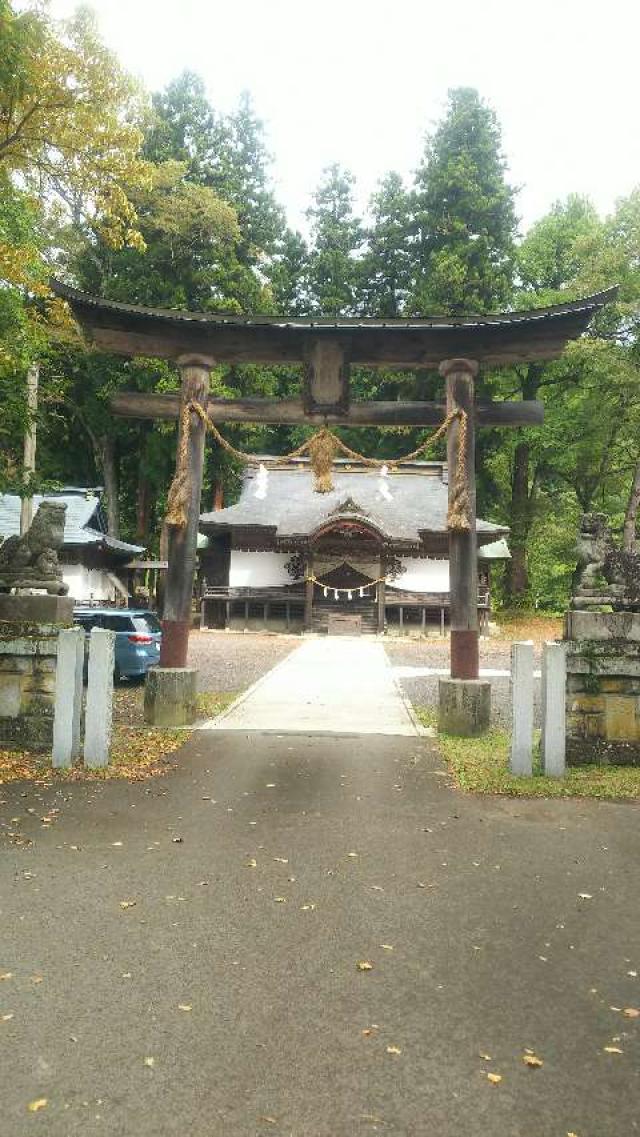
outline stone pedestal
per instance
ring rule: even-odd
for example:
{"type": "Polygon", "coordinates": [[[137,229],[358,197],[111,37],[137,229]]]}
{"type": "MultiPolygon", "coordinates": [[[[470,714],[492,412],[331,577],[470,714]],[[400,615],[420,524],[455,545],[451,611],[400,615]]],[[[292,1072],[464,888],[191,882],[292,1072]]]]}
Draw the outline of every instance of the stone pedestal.
{"type": "Polygon", "coordinates": [[[32,595],[16,595],[0,594],[0,622],[8,622],[12,624],[59,624],[65,626],[71,625],[73,620],[74,599],[64,596],[54,596],[42,594],[32,595]]]}
{"type": "Polygon", "coordinates": [[[613,613],[571,611],[565,618],[566,666],[567,674],[567,729],[566,750],[567,762],[572,765],[601,764],[640,765],[640,613],[623,612],[613,613]]]}
{"type": "Polygon", "coordinates": [[[0,747],[44,751],[51,749],[53,735],[57,643],[59,631],[72,623],[73,600],[53,596],[16,596],[2,595],[0,599],[0,747]]]}
{"type": "Polygon", "coordinates": [[[170,668],[156,667],[149,670],[146,677],[144,703],[144,714],[145,722],[158,727],[177,727],[191,725],[196,719],[197,670],[189,668],[170,668]]]}
{"type": "Polygon", "coordinates": [[[491,684],[486,680],[441,679],[439,681],[439,697],[438,730],[443,733],[461,737],[469,737],[483,734],[489,729],[491,712],[491,684]]]}

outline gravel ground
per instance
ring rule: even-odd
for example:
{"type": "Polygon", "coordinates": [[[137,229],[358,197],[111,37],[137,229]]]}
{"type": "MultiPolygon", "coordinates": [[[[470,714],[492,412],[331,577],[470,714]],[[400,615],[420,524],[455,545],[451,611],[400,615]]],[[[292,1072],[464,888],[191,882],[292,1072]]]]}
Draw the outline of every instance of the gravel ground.
{"type": "MultiPolygon", "coordinates": [[[[300,637],[259,633],[241,634],[193,631],[190,636],[188,664],[199,670],[199,692],[204,693],[240,693],[283,659],[302,642],[300,637]]],[[[114,722],[135,727],[144,726],[143,710],[144,684],[136,681],[122,681],[114,687],[114,722]]]]}
{"type": "Polygon", "coordinates": [[[240,633],[208,631],[195,631],[190,634],[188,664],[199,669],[199,690],[203,692],[240,692],[257,680],[303,642],[299,636],[268,633],[240,633]]]}
{"type": "MultiPolygon", "coordinates": [[[[392,640],[384,641],[387,655],[393,667],[430,668],[447,669],[449,660],[449,640],[434,640],[430,641],[392,640]]],[[[438,676],[401,676],[397,677],[405,694],[415,706],[437,707],[438,693],[438,676]]],[[[511,639],[501,638],[483,639],[480,643],[480,669],[510,671],[510,655],[511,639]]],[[[511,720],[510,685],[508,676],[490,678],[492,689],[492,718],[495,723],[508,726],[511,720]]],[[[540,727],[540,678],[534,678],[534,722],[536,727],[540,727]]],[[[535,670],[539,672],[541,659],[541,643],[534,643],[535,670]]]]}
{"type": "MultiPolygon", "coordinates": [[[[301,636],[266,633],[236,633],[194,630],[190,635],[188,664],[199,669],[199,691],[204,692],[240,692],[255,682],[303,642],[301,636]]],[[[386,653],[393,667],[447,669],[449,660],[449,639],[418,640],[389,638],[384,641],[386,653]]],[[[480,640],[480,668],[510,671],[511,638],[524,638],[527,633],[534,641],[535,668],[540,668],[542,638],[554,632],[545,626],[540,637],[533,628],[517,629],[518,634],[480,640]]],[[[137,726],[142,724],[143,685],[124,683],[116,687],[115,706],[115,720],[137,726]]],[[[414,705],[437,707],[438,676],[401,676],[399,681],[404,693],[414,705]]],[[[511,717],[509,679],[505,677],[492,677],[492,713],[495,722],[508,725],[511,717]]],[[[540,679],[534,679],[534,713],[536,726],[540,726],[540,679]]]]}

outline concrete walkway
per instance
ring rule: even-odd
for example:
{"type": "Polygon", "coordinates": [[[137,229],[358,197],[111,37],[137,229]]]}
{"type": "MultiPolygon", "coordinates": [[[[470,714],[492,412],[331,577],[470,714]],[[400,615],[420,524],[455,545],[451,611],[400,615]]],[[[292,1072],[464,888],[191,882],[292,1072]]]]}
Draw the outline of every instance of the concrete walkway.
{"type": "Polygon", "coordinates": [[[421,732],[394,677],[382,644],[367,638],[332,638],[307,640],[251,688],[219,718],[203,724],[202,729],[310,733],[403,735],[415,736],[421,732]]]}

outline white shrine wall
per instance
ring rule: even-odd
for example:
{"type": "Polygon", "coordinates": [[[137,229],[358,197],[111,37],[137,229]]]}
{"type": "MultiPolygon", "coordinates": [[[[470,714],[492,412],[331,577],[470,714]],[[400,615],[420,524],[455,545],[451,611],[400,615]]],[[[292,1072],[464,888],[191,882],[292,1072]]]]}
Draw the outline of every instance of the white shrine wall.
{"type": "MultiPolygon", "coordinates": [[[[280,587],[293,584],[293,580],[284,567],[293,554],[287,552],[231,550],[229,587],[257,588],[280,587]]],[[[438,560],[425,558],[401,558],[402,574],[387,586],[414,592],[449,593],[449,562],[445,559],[438,560]]],[[[346,560],[359,570],[375,579],[380,573],[379,563],[362,562],[348,556],[314,560],[314,575],[322,576],[346,560]]]]}
{"type": "Polygon", "coordinates": [[[230,559],[229,580],[229,587],[279,587],[292,584],[293,580],[285,568],[286,563],[291,559],[292,553],[281,553],[269,551],[253,551],[232,550],[230,559]]]}
{"type": "Polygon", "coordinates": [[[114,601],[117,597],[117,591],[107,571],[96,568],[89,568],[82,564],[62,564],[63,581],[69,586],[68,596],[78,602],[91,601],[114,601]]]}
{"type": "Polygon", "coordinates": [[[414,558],[401,558],[403,573],[387,585],[388,588],[396,588],[413,592],[444,593],[449,593],[449,563],[447,559],[437,560],[414,558]]]}

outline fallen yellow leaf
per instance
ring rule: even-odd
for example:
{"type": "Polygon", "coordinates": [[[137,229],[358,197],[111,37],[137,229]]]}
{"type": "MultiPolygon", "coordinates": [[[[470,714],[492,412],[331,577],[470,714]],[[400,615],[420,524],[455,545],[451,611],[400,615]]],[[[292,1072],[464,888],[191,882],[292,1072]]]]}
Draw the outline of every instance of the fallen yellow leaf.
{"type": "Polygon", "coordinates": [[[286,898],[284,897],[279,896],[274,898],[275,903],[284,903],[286,902],[286,898]]]}
{"type": "Polygon", "coordinates": [[[527,1053],[523,1056],[522,1060],[528,1067],[535,1068],[539,1068],[543,1066],[543,1061],[539,1058],[533,1054],[527,1053]]]}
{"type": "Polygon", "coordinates": [[[120,902],[120,908],[124,910],[134,907],[136,904],[136,900],[124,900],[120,902]]]}
{"type": "Polygon", "coordinates": [[[178,1004],[178,1009],[179,1009],[184,1012],[189,1012],[193,1009],[191,1004],[184,1004],[180,1003],[182,1004],[178,1004]]]}
{"type": "Polygon", "coordinates": [[[492,1059],[490,1054],[480,1052],[480,1055],[479,1053],[480,1058],[486,1061],[491,1061],[492,1059]]]}
{"type": "Polygon", "coordinates": [[[155,1064],[155,1059],[149,1056],[144,1058],[144,1066],[149,1068],[153,1068],[155,1064]]]}
{"type": "Polygon", "coordinates": [[[401,1049],[396,1046],[391,1045],[386,1047],[386,1052],[390,1054],[398,1055],[402,1053],[401,1049]]]}
{"type": "Polygon", "coordinates": [[[501,1075],[489,1072],[487,1074],[487,1078],[492,1084],[496,1084],[500,1083],[502,1079],[501,1075]]]}
{"type": "Polygon", "coordinates": [[[394,949],[392,945],[386,944],[381,944],[380,947],[385,950],[388,951],[393,951],[394,949]]]}
{"type": "Polygon", "coordinates": [[[356,966],[358,971],[369,971],[373,970],[373,963],[365,960],[357,962],[356,966]]]}
{"type": "Polygon", "coordinates": [[[30,1112],[37,1112],[48,1105],[48,1099],[44,1098],[41,1098],[30,1102],[27,1107],[30,1112]]]}
{"type": "Polygon", "coordinates": [[[307,903],[301,906],[301,910],[305,911],[310,910],[315,910],[316,906],[315,903],[307,903]]]}
{"type": "Polygon", "coordinates": [[[604,1049],[605,1052],[613,1054],[621,1054],[624,1052],[619,1047],[611,1046],[605,1046],[604,1049]]]}
{"type": "Polygon", "coordinates": [[[246,863],[246,867],[254,868],[257,867],[257,860],[254,858],[250,858],[246,863]]]}
{"type": "Polygon", "coordinates": [[[278,863],[287,864],[288,864],[288,858],[280,857],[274,857],[273,860],[278,863]]]}
{"type": "Polygon", "coordinates": [[[11,1013],[2,1014],[1,1019],[4,1023],[5,1022],[12,1020],[14,1018],[14,1014],[12,1011],[11,1013]]]}
{"type": "Polygon", "coordinates": [[[623,1010],[623,1014],[627,1017],[632,1018],[636,1018],[640,1017],[640,1009],[628,1007],[623,1010]]]}

